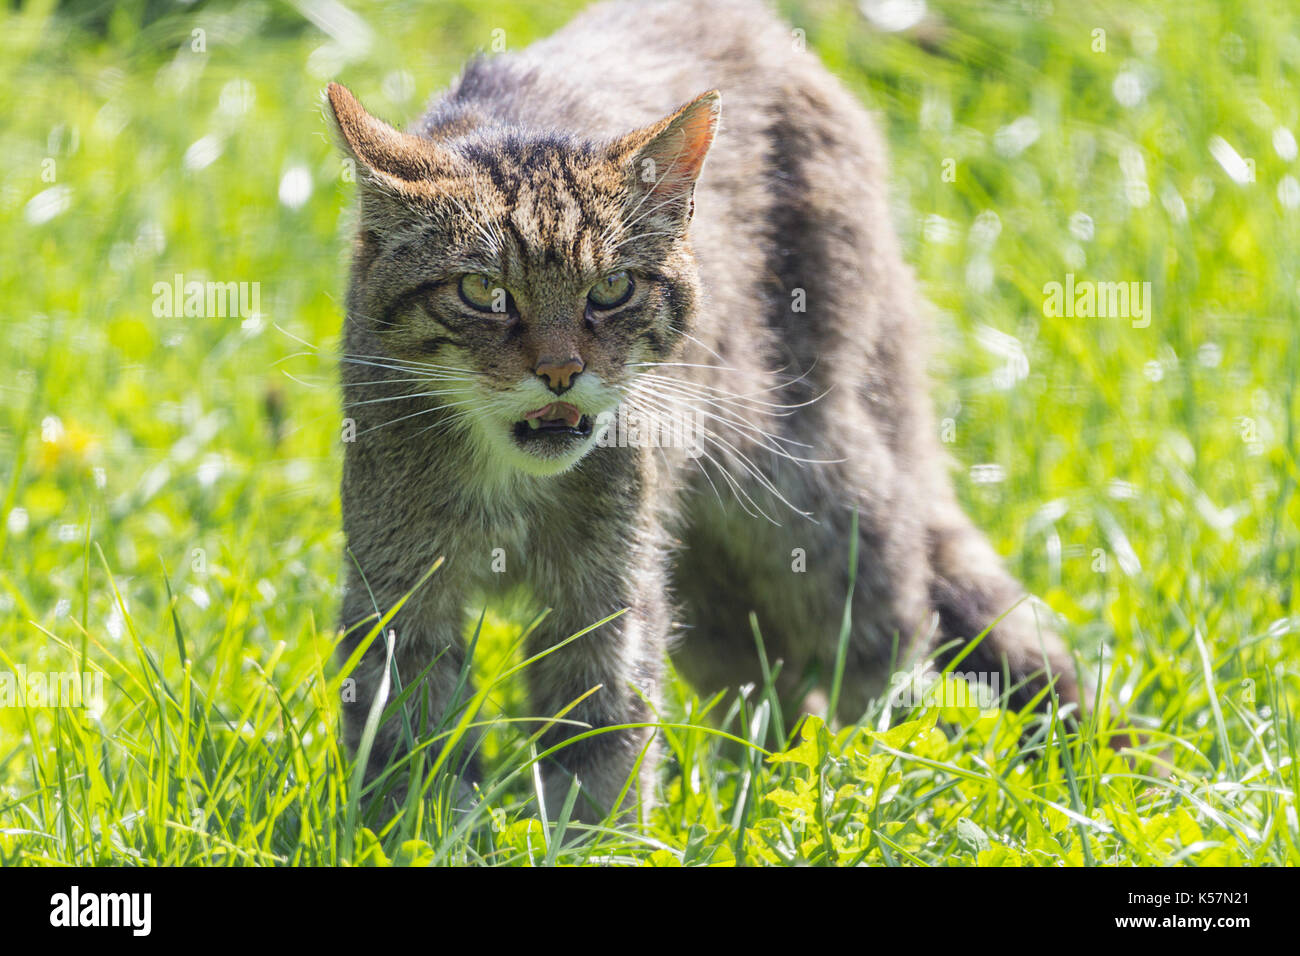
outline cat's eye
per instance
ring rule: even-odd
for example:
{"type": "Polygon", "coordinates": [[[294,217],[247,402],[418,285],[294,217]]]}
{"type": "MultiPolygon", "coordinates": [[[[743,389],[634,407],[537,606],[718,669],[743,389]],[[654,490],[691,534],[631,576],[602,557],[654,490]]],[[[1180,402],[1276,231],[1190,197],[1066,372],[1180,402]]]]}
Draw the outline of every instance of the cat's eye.
{"type": "Polygon", "coordinates": [[[475,310],[505,314],[508,306],[508,297],[506,291],[489,276],[482,274],[465,274],[460,279],[458,288],[461,299],[475,310]]]}
{"type": "Polygon", "coordinates": [[[606,276],[601,279],[589,290],[588,298],[593,307],[604,310],[611,309],[623,304],[631,297],[633,290],[633,283],[629,274],[625,271],[620,271],[606,276]]]}

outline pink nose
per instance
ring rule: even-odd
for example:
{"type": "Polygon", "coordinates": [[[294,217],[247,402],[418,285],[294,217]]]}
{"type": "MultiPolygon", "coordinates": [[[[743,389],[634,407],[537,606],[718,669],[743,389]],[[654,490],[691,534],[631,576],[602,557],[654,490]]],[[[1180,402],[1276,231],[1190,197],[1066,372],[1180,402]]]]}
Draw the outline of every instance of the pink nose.
{"type": "Polygon", "coordinates": [[[562,361],[543,356],[538,362],[534,370],[536,375],[545,379],[550,389],[557,394],[561,394],[571,387],[573,380],[586,367],[580,358],[572,357],[562,361]]]}

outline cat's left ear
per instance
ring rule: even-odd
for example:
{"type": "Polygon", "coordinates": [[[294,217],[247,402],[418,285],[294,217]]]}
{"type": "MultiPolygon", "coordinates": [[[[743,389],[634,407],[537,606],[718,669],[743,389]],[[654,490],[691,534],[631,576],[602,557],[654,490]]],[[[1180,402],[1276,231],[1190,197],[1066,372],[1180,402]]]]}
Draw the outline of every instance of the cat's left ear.
{"type": "Polygon", "coordinates": [[[637,190],[648,194],[666,208],[674,208],[674,200],[681,200],[685,220],[689,220],[693,205],[693,191],[718,128],[721,95],[718,90],[710,90],[694,99],[660,122],[625,135],[611,147],[611,158],[617,163],[627,166],[637,190]]]}

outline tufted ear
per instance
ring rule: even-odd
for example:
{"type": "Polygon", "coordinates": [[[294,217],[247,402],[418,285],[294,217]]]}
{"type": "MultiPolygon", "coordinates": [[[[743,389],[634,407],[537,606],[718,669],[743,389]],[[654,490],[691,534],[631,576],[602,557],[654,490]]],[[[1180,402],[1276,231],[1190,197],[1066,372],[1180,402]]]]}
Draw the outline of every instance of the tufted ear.
{"type": "Polygon", "coordinates": [[[336,130],[344,148],[364,170],[371,181],[394,192],[414,196],[427,195],[435,191],[433,181],[448,171],[448,157],[432,140],[399,131],[369,113],[347,88],[337,83],[330,83],[326,91],[336,130]]]}
{"type": "Polygon", "coordinates": [[[616,162],[628,165],[638,188],[666,205],[677,199],[689,200],[717,131],[720,114],[720,92],[711,89],[686,104],[670,116],[652,125],[628,134],[617,140],[611,148],[611,158],[616,162]]]}

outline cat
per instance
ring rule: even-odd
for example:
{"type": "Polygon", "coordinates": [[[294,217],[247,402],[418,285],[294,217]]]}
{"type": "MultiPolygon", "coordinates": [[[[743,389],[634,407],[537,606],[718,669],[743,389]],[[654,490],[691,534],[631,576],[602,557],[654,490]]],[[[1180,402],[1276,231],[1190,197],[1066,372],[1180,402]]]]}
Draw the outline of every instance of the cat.
{"type": "MultiPolygon", "coordinates": [[[[356,693],[344,706],[345,739],[355,751],[376,694],[423,682],[376,732],[370,775],[410,747],[409,726],[445,711],[461,690],[467,610],[516,592],[551,610],[527,640],[531,656],[601,621],[606,622],[527,667],[533,716],[550,716],[579,701],[540,741],[551,749],[584,730],[655,721],[666,659],[702,694],[763,680],[752,612],[782,698],[793,711],[830,685],[847,594],[853,598],[836,718],[856,721],[900,661],[955,652],[993,625],[959,669],[1009,678],[1012,704],[1079,699],[1072,659],[956,502],[928,398],[924,313],[889,220],[883,143],[866,111],[758,0],[619,0],[590,7],[557,33],[521,51],[475,58],[409,133],[372,116],[343,85],[326,91],[339,142],[358,170],[360,209],[347,303],[341,371],[346,414],[356,433],[346,446],[341,500],[348,553],[340,654],[348,657],[382,614],[413,592],[391,621],[392,666],[383,639],[371,643],[354,674],[356,693]],[[848,577],[852,530],[856,528],[856,579],[848,577]]],[[[579,780],[578,818],[597,819],[614,809],[632,776],[644,806],[653,801],[656,735],[637,726],[588,736],[553,752],[543,766],[544,798],[556,807],[579,780]]]]}

